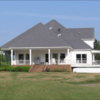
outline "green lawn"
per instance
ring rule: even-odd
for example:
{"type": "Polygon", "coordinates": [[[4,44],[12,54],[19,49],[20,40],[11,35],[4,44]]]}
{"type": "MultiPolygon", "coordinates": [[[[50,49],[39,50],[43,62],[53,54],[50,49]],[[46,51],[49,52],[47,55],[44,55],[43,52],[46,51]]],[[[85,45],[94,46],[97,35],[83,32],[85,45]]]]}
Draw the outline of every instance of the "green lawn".
{"type": "Polygon", "coordinates": [[[100,84],[94,85],[88,85],[80,86],[77,84],[88,83],[99,83],[100,81],[100,74],[83,74],[60,72],[44,72],[38,73],[30,72],[32,73],[26,72],[0,72],[0,100],[20,100],[40,100],[99,100],[100,98],[100,84]]]}

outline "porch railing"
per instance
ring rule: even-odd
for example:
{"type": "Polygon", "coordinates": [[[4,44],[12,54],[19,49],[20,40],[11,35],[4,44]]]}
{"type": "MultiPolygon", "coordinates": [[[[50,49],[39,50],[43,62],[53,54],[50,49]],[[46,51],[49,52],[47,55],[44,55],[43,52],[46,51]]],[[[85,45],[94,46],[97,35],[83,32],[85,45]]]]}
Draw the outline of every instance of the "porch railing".
{"type": "Polygon", "coordinates": [[[93,60],[92,63],[94,65],[100,65],[100,60],[93,60]]]}
{"type": "MultiPolygon", "coordinates": [[[[30,64],[30,60],[16,60],[12,62],[16,65],[29,65],[30,64]]],[[[50,60],[50,64],[66,64],[66,61],[64,60],[50,60]]],[[[40,64],[49,64],[49,62],[39,62],[41,63],[37,63],[40,64]]],[[[34,64],[36,63],[33,63],[34,61],[31,63],[34,64]]]]}
{"type": "Polygon", "coordinates": [[[66,64],[66,61],[64,60],[57,60],[54,59],[50,60],[50,63],[53,64],[66,64]]]}
{"type": "MultiPolygon", "coordinates": [[[[72,60],[74,61],[68,60],[50,60],[50,64],[52,65],[53,64],[65,64],[78,65],[76,64],[81,65],[83,64],[84,65],[100,65],[100,60],[72,60]]],[[[13,62],[15,65],[29,65],[30,64],[30,60],[17,60],[13,62]]],[[[49,62],[41,62],[38,64],[49,64],[49,62]]],[[[34,61],[31,63],[34,64],[36,63],[33,63],[34,61]]]]}
{"type": "Polygon", "coordinates": [[[100,65],[100,60],[77,60],[75,62],[75,60],[70,63],[75,65],[76,64],[80,65],[78,64],[82,65],[80,64],[84,64],[87,65],[85,64],[90,65],[100,65]]]}
{"type": "Polygon", "coordinates": [[[30,63],[30,61],[28,60],[16,60],[16,65],[29,65],[30,63]]]}

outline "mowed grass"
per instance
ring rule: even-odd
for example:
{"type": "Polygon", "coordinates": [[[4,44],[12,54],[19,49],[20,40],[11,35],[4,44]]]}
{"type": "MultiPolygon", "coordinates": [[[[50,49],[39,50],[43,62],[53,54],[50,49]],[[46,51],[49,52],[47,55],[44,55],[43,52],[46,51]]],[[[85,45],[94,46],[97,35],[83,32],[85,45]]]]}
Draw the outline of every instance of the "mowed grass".
{"type": "Polygon", "coordinates": [[[78,84],[87,83],[99,83],[100,81],[100,74],[85,74],[60,72],[44,72],[38,73],[30,72],[0,72],[0,100],[99,100],[100,98],[100,84],[90,85],[85,85],[81,86],[78,84]]]}

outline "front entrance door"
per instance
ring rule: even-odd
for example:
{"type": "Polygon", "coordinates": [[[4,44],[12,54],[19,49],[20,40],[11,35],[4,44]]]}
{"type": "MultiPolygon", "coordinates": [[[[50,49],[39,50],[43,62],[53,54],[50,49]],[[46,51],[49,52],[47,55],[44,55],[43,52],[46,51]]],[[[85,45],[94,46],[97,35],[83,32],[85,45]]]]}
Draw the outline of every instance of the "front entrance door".
{"type": "Polygon", "coordinates": [[[58,54],[57,53],[53,53],[53,58],[55,59],[56,63],[57,65],[58,63],[58,54]]]}

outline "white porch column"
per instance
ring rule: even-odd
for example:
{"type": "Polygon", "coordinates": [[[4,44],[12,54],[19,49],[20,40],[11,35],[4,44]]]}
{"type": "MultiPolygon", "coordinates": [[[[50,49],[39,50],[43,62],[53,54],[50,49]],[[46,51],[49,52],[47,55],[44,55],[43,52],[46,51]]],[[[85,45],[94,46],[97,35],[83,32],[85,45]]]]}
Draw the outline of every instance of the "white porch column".
{"type": "Polygon", "coordinates": [[[29,52],[30,56],[29,55],[30,59],[30,65],[32,65],[32,50],[30,48],[29,52]]]}
{"type": "Polygon", "coordinates": [[[67,62],[65,63],[69,64],[69,49],[67,49],[67,54],[68,58],[67,56],[67,62]]]}
{"type": "Polygon", "coordinates": [[[95,54],[93,54],[93,61],[95,61],[95,54]]]}
{"type": "Polygon", "coordinates": [[[48,54],[49,66],[50,64],[50,49],[48,49],[48,54]]]}
{"type": "Polygon", "coordinates": [[[13,65],[13,50],[11,50],[11,65],[13,65]]]}
{"type": "Polygon", "coordinates": [[[17,61],[16,55],[16,51],[14,51],[15,53],[15,64],[17,64],[17,62],[16,59],[17,61]]]}

